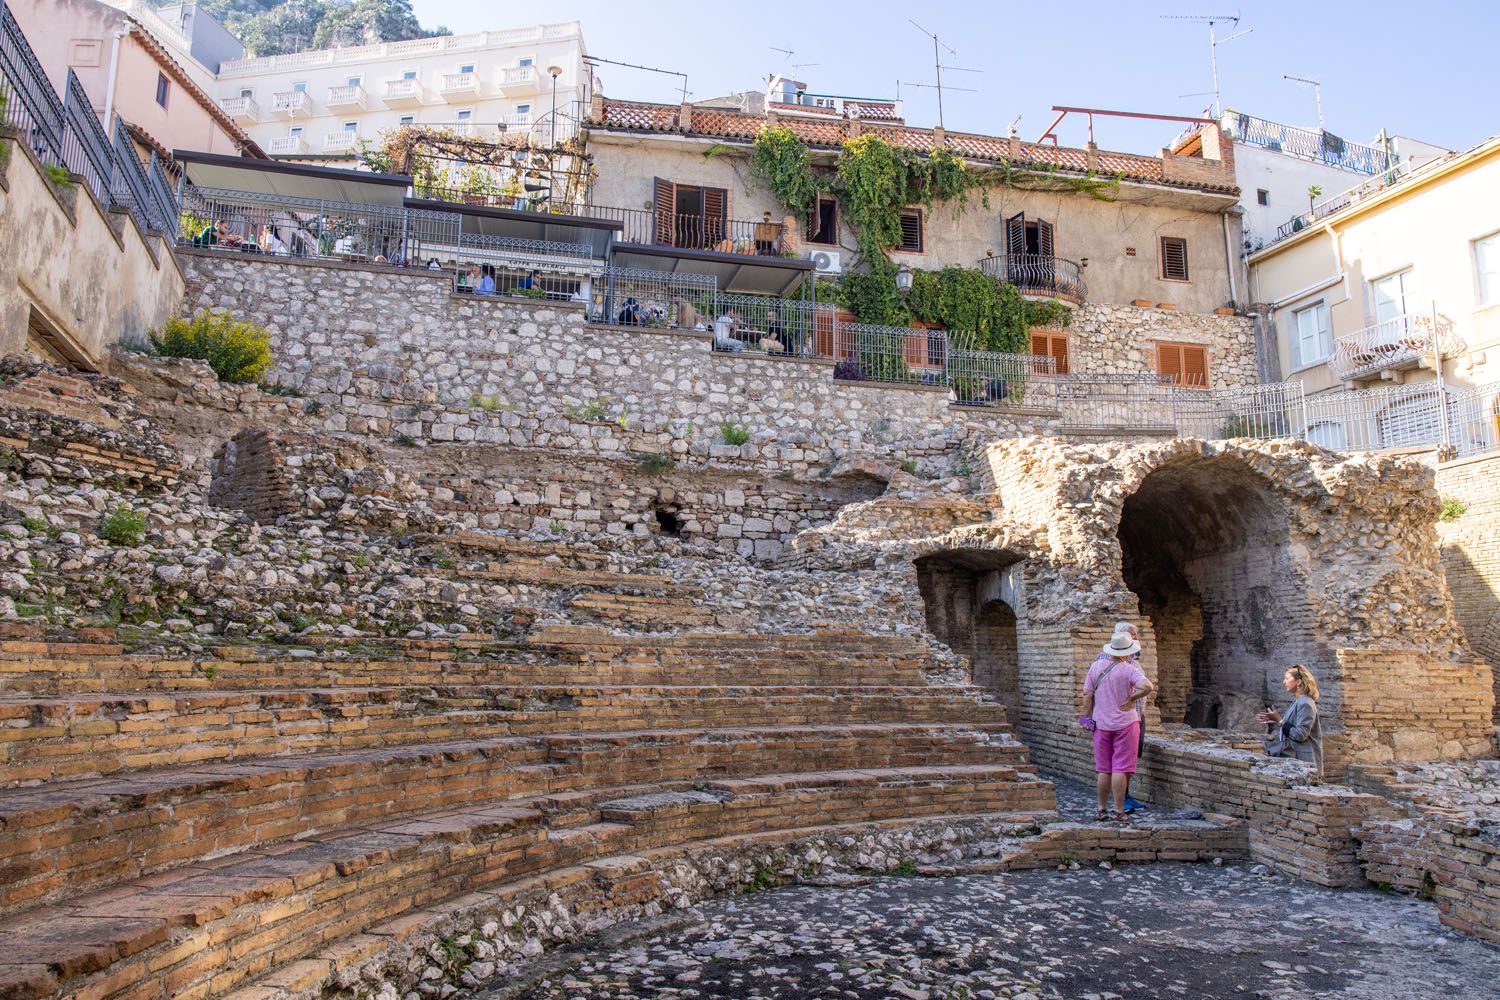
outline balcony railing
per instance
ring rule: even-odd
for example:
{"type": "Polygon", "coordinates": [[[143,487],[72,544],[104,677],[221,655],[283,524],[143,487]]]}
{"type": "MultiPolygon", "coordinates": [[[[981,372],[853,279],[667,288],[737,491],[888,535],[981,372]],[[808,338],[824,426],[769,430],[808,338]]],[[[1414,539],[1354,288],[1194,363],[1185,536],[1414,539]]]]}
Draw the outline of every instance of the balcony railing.
{"type": "Polygon", "coordinates": [[[995,280],[1014,286],[1025,294],[1046,296],[1081,304],[1086,296],[1086,286],[1081,277],[1081,268],[1077,262],[1062,258],[1028,254],[1003,254],[982,259],[979,263],[981,272],[995,280]]]}
{"type": "Polygon", "coordinates": [[[590,205],[579,210],[579,214],[620,221],[623,227],[620,237],[621,242],[675,247],[682,249],[765,256],[781,256],[785,247],[784,227],[781,222],[740,220],[697,214],[672,214],[641,209],[628,209],[590,205]]]}
{"type": "Polygon", "coordinates": [[[1386,150],[1350,141],[1324,131],[1317,131],[1288,126],[1232,111],[1224,112],[1223,127],[1235,141],[1269,149],[1302,159],[1372,175],[1386,171],[1394,164],[1395,158],[1386,150]]]}
{"type": "Polygon", "coordinates": [[[1277,229],[1274,242],[1286,238],[1343,209],[1366,200],[1380,193],[1388,187],[1405,179],[1411,172],[1410,161],[1394,166],[1347,190],[1313,205],[1309,212],[1293,217],[1277,229]]]}
{"type": "Polygon", "coordinates": [[[346,130],[340,130],[327,133],[324,138],[323,148],[325,152],[352,152],[358,147],[358,133],[346,130]]]}
{"type": "Polygon", "coordinates": [[[1371,378],[1387,371],[1398,371],[1422,366],[1441,357],[1449,357],[1462,350],[1462,343],[1447,322],[1440,319],[1435,328],[1432,316],[1406,314],[1339,337],[1335,342],[1328,367],[1341,379],[1355,381],[1371,378]]]}
{"type": "Polygon", "coordinates": [[[367,102],[367,94],[363,87],[359,85],[330,86],[326,103],[329,108],[355,107],[365,109],[367,102]]]}
{"type": "Polygon", "coordinates": [[[259,122],[262,114],[257,103],[252,97],[246,96],[221,99],[220,104],[223,111],[239,121],[252,124],[259,122]]]}
{"type": "Polygon", "coordinates": [[[305,91],[286,91],[273,94],[272,109],[274,113],[283,114],[310,113],[312,109],[312,100],[305,91]]]}
{"type": "Polygon", "coordinates": [[[508,92],[517,93],[535,89],[538,85],[539,77],[535,66],[525,66],[523,67],[513,67],[502,69],[499,82],[501,87],[508,92]]]}
{"type": "Polygon", "coordinates": [[[423,103],[424,97],[424,90],[421,81],[414,79],[402,79],[398,80],[387,81],[385,89],[384,98],[387,103],[400,106],[423,103]]]}
{"type": "Polygon", "coordinates": [[[445,95],[470,96],[477,94],[480,90],[478,76],[474,71],[445,74],[441,77],[440,92],[445,95]]]}
{"type": "Polygon", "coordinates": [[[302,135],[273,138],[268,144],[267,151],[273,156],[305,153],[309,151],[309,146],[302,135]]]}

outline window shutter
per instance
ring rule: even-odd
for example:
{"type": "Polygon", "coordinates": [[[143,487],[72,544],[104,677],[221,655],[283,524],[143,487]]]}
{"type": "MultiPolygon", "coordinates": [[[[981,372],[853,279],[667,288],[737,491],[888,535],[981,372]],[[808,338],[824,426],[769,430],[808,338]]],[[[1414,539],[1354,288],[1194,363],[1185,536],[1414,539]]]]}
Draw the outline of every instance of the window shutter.
{"type": "Polygon", "coordinates": [[[1031,348],[1030,353],[1034,356],[1045,356],[1049,354],[1049,339],[1048,335],[1039,333],[1031,333],[1031,348]]]}
{"type": "Polygon", "coordinates": [[[1066,335],[1035,332],[1031,336],[1031,352],[1032,356],[1053,357],[1056,362],[1056,374],[1066,374],[1069,369],[1068,365],[1069,361],[1068,341],[1066,335]]]}
{"type": "Polygon", "coordinates": [[[1054,257],[1054,248],[1053,227],[1051,223],[1038,220],[1039,251],[1041,256],[1049,258],[1054,257]]]}
{"type": "Polygon", "coordinates": [[[1179,345],[1161,342],[1157,342],[1158,373],[1171,376],[1173,384],[1180,384],[1183,367],[1181,349],[1179,345]]]}
{"type": "Polygon", "coordinates": [[[1006,254],[1024,254],[1026,249],[1025,238],[1025,218],[1024,213],[1020,213],[1006,220],[1006,254]]]}
{"type": "Polygon", "coordinates": [[[1163,236],[1160,241],[1161,270],[1163,279],[1188,280],[1189,276],[1187,258],[1186,240],[1182,238],[1163,236]]]}
{"type": "Polygon", "coordinates": [[[1207,350],[1204,346],[1190,345],[1181,346],[1182,368],[1180,383],[1186,386],[1197,388],[1208,388],[1207,350]]]}
{"type": "Polygon", "coordinates": [[[653,243],[669,246],[674,244],[676,213],[676,187],[674,183],[658,177],[653,180],[653,200],[654,214],[653,243]]]}
{"type": "Polygon", "coordinates": [[[922,236],[923,222],[921,209],[910,209],[902,212],[900,219],[901,229],[901,239],[900,250],[921,252],[923,248],[922,236]]]}
{"type": "Polygon", "coordinates": [[[704,222],[703,222],[706,247],[712,249],[725,238],[728,194],[726,189],[703,188],[704,222]]]}

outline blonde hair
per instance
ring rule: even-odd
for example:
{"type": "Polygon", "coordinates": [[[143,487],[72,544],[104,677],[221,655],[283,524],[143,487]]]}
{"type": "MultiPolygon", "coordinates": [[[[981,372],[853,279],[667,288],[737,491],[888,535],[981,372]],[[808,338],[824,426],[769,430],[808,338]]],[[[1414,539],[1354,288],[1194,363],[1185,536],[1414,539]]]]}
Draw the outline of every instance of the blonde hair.
{"type": "Polygon", "coordinates": [[[1305,665],[1295,664],[1287,668],[1287,672],[1293,675],[1301,686],[1303,692],[1315,702],[1319,699],[1319,690],[1317,681],[1314,675],[1305,665]]]}

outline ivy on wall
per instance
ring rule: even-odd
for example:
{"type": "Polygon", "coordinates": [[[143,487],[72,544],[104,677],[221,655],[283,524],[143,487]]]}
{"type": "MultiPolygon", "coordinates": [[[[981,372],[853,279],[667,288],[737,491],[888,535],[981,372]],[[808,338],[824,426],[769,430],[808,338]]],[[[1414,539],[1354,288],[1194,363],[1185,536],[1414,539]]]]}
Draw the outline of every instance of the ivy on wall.
{"type": "Polygon", "coordinates": [[[1032,191],[1072,191],[1111,201],[1119,188],[1119,177],[1067,176],[1048,166],[1018,166],[1006,161],[979,170],[945,147],[924,152],[893,145],[870,133],[845,141],[831,171],[815,172],[810,151],[797,134],[785,126],[768,125],[758,134],[751,156],[752,171],[791,214],[806,219],[819,193],[835,194],[857,239],[862,269],[850,271],[830,289],[836,301],[863,322],[905,326],[915,319],[974,333],[985,349],[1023,353],[1029,350],[1029,328],[1034,325],[1067,325],[1071,312],[1059,302],[1033,303],[1023,298],[1015,288],[995,282],[975,269],[956,267],[914,272],[910,295],[904,299],[896,288],[897,268],[886,253],[901,243],[901,211],[911,205],[945,203],[961,213],[976,191],[987,208],[990,188],[1003,187],[1032,191]]]}

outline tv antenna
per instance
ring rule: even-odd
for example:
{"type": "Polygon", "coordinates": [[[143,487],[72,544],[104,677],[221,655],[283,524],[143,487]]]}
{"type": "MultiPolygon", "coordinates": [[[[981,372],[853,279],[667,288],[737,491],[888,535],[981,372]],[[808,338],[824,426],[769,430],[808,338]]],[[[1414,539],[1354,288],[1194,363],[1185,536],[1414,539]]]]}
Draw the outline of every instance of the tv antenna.
{"type": "MultiPolygon", "coordinates": [[[[934,48],[935,84],[908,83],[909,86],[936,90],[938,106],[938,128],[944,128],[943,103],[942,96],[945,88],[942,79],[942,71],[978,73],[983,70],[944,65],[941,56],[941,50],[945,50],[954,57],[958,53],[951,47],[940,41],[939,36],[909,18],[909,23],[932,39],[934,48]]],[[[957,91],[977,92],[976,88],[970,88],[950,86],[945,89],[957,91]]],[[[898,80],[898,94],[900,82],[898,80]]]]}
{"type": "Polygon", "coordinates": [[[1316,80],[1289,75],[1284,75],[1284,79],[1305,84],[1311,85],[1314,89],[1319,129],[1320,132],[1326,131],[1321,102],[1320,82],[1316,80]]]}
{"type": "Polygon", "coordinates": [[[775,46],[768,46],[772,50],[785,54],[785,61],[792,70],[821,66],[817,63],[793,63],[791,61],[795,54],[795,50],[787,48],[783,48],[775,46]]]}
{"type": "MultiPolygon", "coordinates": [[[[1251,33],[1254,29],[1247,29],[1236,32],[1221,39],[1216,37],[1217,25],[1221,23],[1228,23],[1232,29],[1236,27],[1241,19],[1239,13],[1234,14],[1204,15],[1161,15],[1162,19],[1182,20],[1206,22],[1209,28],[1213,88],[1211,92],[1214,99],[1212,110],[1214,119],[1221,118],[1222,112],[1217,65],[1217,47],[1251,33]]],[[[1209,92],[1180,95],[1181,97],[1204,96],[1209,92]]]]}
{"type": "Polygon", "coordinates": [[[641,70],[664,75],[679,77],[681,81],[681,100],[685,104],[691,92],[687,88],[688,79],[687,74],[677,71],[668,70],[631,63],[606,59],[594,56],[585,55],[582,61],[592,69],[596,64],[605,64],[641,70]]]}

